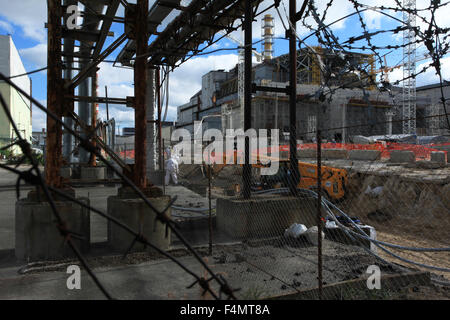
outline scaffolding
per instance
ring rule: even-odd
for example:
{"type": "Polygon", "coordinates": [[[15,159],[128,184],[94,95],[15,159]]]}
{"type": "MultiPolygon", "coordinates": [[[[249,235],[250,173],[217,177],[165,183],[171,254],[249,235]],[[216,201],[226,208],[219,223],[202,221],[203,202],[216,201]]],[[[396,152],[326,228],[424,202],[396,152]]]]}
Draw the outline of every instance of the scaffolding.
{"type": "Polygon", "coordinates": [[[416,68],[416,39],[415,34],[416,20],[416,16],[414,12],[416,8],[416,0],[404,0],[403,3],[405,10],[403,14],[403,21],[409,29],[403,30],[403,60],[405,63],[403,69],[403,119],[409,119],[403,122],[403,134],[416,134],[416,82],[415,78],[416,68]]]}

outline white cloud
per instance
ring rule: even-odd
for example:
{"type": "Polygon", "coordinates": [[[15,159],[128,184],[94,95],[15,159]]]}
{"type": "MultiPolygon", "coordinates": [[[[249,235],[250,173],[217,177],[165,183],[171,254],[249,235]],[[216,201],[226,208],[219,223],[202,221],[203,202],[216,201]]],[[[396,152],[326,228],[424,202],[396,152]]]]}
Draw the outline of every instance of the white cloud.
{"type": "MultiPolygon", "coordinates": [[[[170,121],[176,119],[176,107],[189,101],[190,97],[201,89],[201,82],[202,76],[211,70],[216,69],[223,69],[228,70],[234,67],[239,59],[236,54],[225,54],[223,55],[217,55],[193,58],[187,61],[170,73],[169,80],[169,103],[166,120],[170,121]]],[[[133,70],[113,67],[111,64],[103,63],[99,72],[99,95],[104,96],[104,86],[108,85],[108,97],[124,98],[127,96],[134,96],[133,79],[133,70]]],[[[131,126],[134,121],[134,111],[125,107],[115,106],[110,106],[110,117],[114,117],[117,121],[123,123],[127,126],[131,126]]],[[[104,120],[106,117],[106,112],[101,108],[100,115],[104,120]]]]}
{"type": "Polygon", "coordinates": [[[0,15],[12,25],[20,27],[25,36],[37,41],[42,42],[46,39],[46,30],[43,26],[47,19],[47,8],[46,1],[40,0],[24,0],[18,1],[0,0],[0,9],[1,7],[0,15]]]}
{"type": "Polygon", "coordinates": [[[0,20],[0,29],[1,29],[5,30],[8,34],[12,34],[14,33],[14,29],[12,25],[9,23],[5,21],[0,20]]]}
{"type": "MultiPolygon", "coordinates": [[[[433,66],[429,67],[431,60],[427,61],[422,63],[418,63],[416,67],[416,72],[420,72],[424,67],[428,67],[427,68],[426,72],[418,74],[416,80],[416,85],[419,86],[427,85],[437,83],[439,82],[439,78],[434,67],[433,66]]],[[[450,56],[445,58],[441,59],[441,68],[442,76],[443,80],[450,80],[450,56]]],[[[403,73],[403,68],[398,68],[389,73],[389,79],[391,83],[393,83],[398,80],[400,81],[400,85],[402,85],[403,73]]]]}
{"type": "Polygon", "coordinates": [[[37,67],[42,67],[47,65],[47,44],[41,43],[33,47],[22,49],[19,50],[19,52],[24,59],[33,64],[37,67]]]}
{"type": "MultiPolygon", "coordinates": [[[[37,106],[33,104],[32,111],[32,130],[35,131],[40,131],[43,129],[41,128],[46,128],[46,113],[40,110],[37,106]]],[[[46,100],[41,100],[43,101],[39,101],[45,108],[46,106],[46,100]]]]}

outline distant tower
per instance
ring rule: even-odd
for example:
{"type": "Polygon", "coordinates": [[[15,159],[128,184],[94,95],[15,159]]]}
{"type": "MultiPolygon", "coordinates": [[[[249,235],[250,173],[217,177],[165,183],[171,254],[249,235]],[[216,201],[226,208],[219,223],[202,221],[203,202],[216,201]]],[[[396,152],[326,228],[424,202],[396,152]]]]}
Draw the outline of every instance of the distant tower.
{"type": "Polygon", "coordinates": [[[416,0],[403,0],[403,5],[405,10],[403,14],[403,21],[408,28],[403,31],[403,59],[404,63],[403,72],[403,119],[411,119],[403,122],[403,134],[416,134],[416,82],[415,78],[416,70],[416,38],[414,30],[416,26],[416,17],[415,13],[416,5],[416,0]]]}
{"type": "Polygon", "coordinates": [[[267,13],[261,21],[262,25],[262,40],[263,38],[262,46],[262,50],[261,48],[263,58],[264,60],[271,59],[272,59],[273,55],[273,48],[274,26],[274,19],[272,15],[267,13]]]}

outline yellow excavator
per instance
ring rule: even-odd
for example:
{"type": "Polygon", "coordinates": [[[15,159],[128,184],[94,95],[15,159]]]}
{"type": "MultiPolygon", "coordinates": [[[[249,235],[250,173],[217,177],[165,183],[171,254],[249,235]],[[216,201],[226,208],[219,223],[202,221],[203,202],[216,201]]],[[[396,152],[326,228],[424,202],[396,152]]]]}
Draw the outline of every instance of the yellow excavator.
{"type": "MultiPolygon", "coordinates": [[[[260,181],[255,182],[252,187],[255,190],[260,190],[287,187],[290,164],[289,159],[276,158],[265,156],[264,164],[259,160],[263,159],[259,156],[257,158],[257,164],[252,164],[252,168],[259,168],[268,167],[275,162],[279,162],[279,168],[277,173],[273,175],[261,176],[260,181]],[[267,164],[269,160],[272,164],[267,164]]],[[[343,200],[346,194],[346,187],[348,184],[348,175],[347,170],[322,165],[321,174],[322,190],[326,192],[326,196],[332,201],[338,201],[343,200]]],[[[298,184],[298,188],[317,190],[317,186],[318,168],[317,164],[299,161],[298,165],[300,176],[300,180],[298,184]]],[[[235,165],[237,157],[235,152],[234,163],[226,164],[224,155],[223,164],[214,164],[212,167],[213,174],[217,174],[226,166],[235,165]]]]}

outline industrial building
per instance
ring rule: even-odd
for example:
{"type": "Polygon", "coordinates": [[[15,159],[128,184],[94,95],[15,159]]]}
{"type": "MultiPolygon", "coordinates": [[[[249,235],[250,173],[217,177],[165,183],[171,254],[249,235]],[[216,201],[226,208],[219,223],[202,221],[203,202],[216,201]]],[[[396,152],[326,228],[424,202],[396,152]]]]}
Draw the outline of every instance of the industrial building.
{"type": "MultiPolygon", "coordinates": [[[[389,130],[388,123],[378,124],[388,121],[390,112],[398,107],[391,95],[387,93],[381,93],[372,86],[368,78],[375,76],[373,58],[369,55],[345,52],[346,57],[350,60],[350,65],[355,64],[361,69],[367,70],[368,77],[359,79],[355,73],[348,73],[338,79],[331,78],[329,82],[332,89],[345,83],[345,89],[340,89],[333,93],[331,101],[321,102],[314,96],[317,91],[322,80],[317,60],[308,50],[298,50],[297,93],[297,139],[304,140],[311,140],[315,134],[317,117],[320,116],[323,128],[337,128],[346,127],[348,123],[362,125],[351,129],[343,129],[330,130],[325,133],[325,139],[347,141],[350,135],[374,135],[387,134],[389,130]],[[365,98],[361,85],[365,88],[369,98],[365,98]]],[[[238,90],[238,66],[229,71],[221,70],[210,71],[202,77],[202,89],[193,96],[189,102],[178,107],[177,112],[177,120],[178,126],[193,131],[193,122],[204,119],[204,129],[211,128],[216,128],[221,130],[242,128],[242,113],[238,90]]],[[[275,92],[255,91],[252,97],[252,128],[259,129],[278,129],[282,132],[289,132],[289,107],[287,94],[275,92]]],[[[289,68],[288,54],[270,59],[265,59],[262,63],[253,65],[252,76],[252,82],[257,86],[275,87],[284,88],[288,86],[289,68]]],[[[320,51],[324,63],[330,65],[341,60],[336,57],[333,62],[333,56],[325,51],[320,51]]],[[[334,66],[338,74],[341,67],[334,66]]]]}
{"type": "MultiPolygon", "coordinates": [[[[0,81],[0,91],[8,106],[10,106],[10,111],[14,121],[17,125],[24,139],[31,143],[32,139],[32,118],[31,101],[3,81],[0,81]]],[[[0,72],[9,77],[26,73],[26,71],[16,47],[10,35],[0,35],[0,72]]],[[[9,120],[3,110],[0,107],[0,147],[12,143],[17,137],[9,120]]],[[[31,79],[26,75],[15,78],[11,80],[22,89],[31,94],[31,79]]],[[[10,149],[13,153],[19,153],[21,149],[17,146],[10,149]]]]}
{"type": "MultiPolygon", "coordinates": [[[[450,96],[450,82],[444,81],[441,93],[441,87],[439,83],[417,87],[416,92],[417,90],[418,100],[421,97],[427,99],[427,108],[424,109],[422,113],[422,125],[428,129],[425,131],[426,135],[447,135],[450,133],[450,129],[445,115],[444,105],[442,103],[442,93],[447,102],[450,96]]],[[[448,113],[450,109],[448,102],[446,108],[448,113]]]]}

